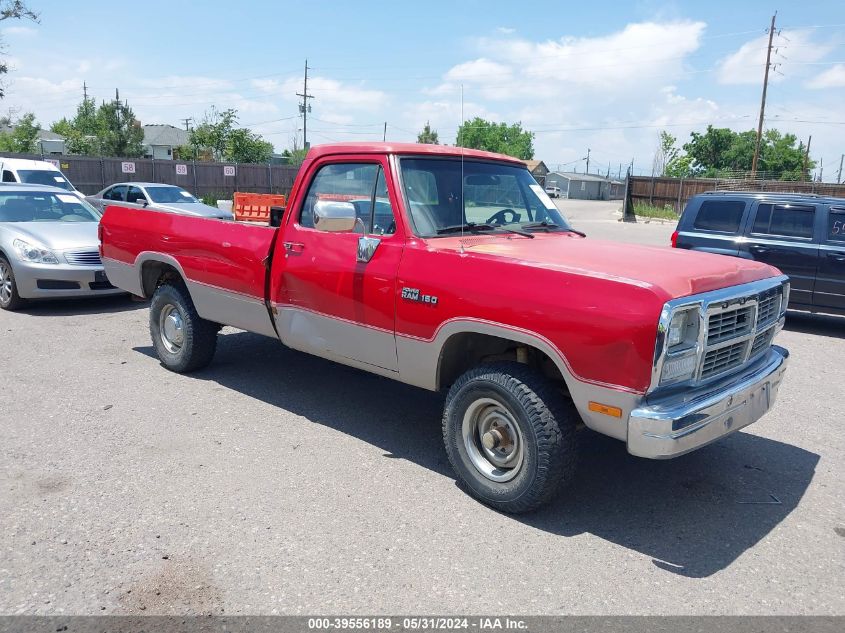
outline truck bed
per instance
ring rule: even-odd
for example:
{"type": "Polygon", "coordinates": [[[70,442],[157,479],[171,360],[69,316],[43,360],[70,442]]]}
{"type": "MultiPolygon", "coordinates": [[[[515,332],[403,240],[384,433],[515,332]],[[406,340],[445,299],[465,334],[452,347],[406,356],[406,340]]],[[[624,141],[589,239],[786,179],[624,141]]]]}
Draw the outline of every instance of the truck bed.
{"type": "Polygon", "coordinates": [[[143,283],[144,262],[155,260],[165,261],[178,270],[188,285],[200,316],[259,333],[276,336],[264,302],[268,268],[264,264],[274,243],[277,229],[269,226],[180,215],[148,209],[140,210],[115,205],[107,207],[100,224],[102,235],[102,257],[107,276],[116,285],[141,296],[147,295],[143,283]]]}

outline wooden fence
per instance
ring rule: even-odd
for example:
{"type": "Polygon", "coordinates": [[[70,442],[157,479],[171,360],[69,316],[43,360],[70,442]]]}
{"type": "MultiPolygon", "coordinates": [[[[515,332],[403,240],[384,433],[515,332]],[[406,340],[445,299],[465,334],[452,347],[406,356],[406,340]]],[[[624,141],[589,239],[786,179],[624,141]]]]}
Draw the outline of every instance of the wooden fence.
{"type": "Polygon", "coordinates": [[[646,203],[660,207],[671,206],[678,214],[692,196],[709,191],[720,190],[743,191],[760,191],[790,193],[806,193],[845,198],[845,184],[767,180],[736,180],[695,178],[687,179],[633,176],[630,184],[634,203],[646,203]]]}
{"type": "Polygon", "coordinates": [[[235,191],[258,193],[289,194],[298,168],[286,165],[217,163],[129,158],[112,158],[66,155],[48,155],[4,154],[9,157],[48,160],[57,165],[77,188],[87,195],[91,195],[116,182],[155,182],[181,186],[199,197],[208,195],[231,200],[235,191]]]}

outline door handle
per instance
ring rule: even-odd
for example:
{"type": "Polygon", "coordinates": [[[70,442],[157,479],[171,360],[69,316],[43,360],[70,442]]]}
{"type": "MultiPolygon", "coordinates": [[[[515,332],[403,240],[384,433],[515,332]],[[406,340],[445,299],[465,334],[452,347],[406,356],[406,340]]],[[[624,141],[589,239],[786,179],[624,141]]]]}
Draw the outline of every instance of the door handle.
{"type": "Polygon", "coordinates": [[[752,245],[751,247],[750,245],[750,250],[755,253],[762,254],[767,253],[769,249],[767,247],[756,245],[752,245]]]}
{"type": "Polygon", "coordinates": [[[283,246],[288,253],[302,253],[305,247],[304,243],[294,242],[283,242],[283,246]]]}
{"type": "Polygon", "coordinates": [[[828,253],[828,257],[833,260],[839,262],[845,262],[845,253],[828,253]]]}

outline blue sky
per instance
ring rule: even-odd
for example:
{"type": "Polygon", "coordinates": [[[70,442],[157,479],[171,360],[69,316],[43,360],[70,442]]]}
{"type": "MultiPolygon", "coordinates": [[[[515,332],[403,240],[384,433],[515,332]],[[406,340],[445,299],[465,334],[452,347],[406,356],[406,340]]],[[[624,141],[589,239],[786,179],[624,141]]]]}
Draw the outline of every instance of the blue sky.
{"type": "MultiPolygon", "coordinates": [[[[312,66],[309,92],[315,95],[308,127],[311,143],[339,140],[381,140],[385,120],[389,140],[410,141],[427,120],[439,131],[442,142],[452,143],[461,118],[461,86],[464,94],[464,115],[519,122],[536,132],[536,154],[550,166],[584,171],[587,148],[591,149],[591,171],[616,170],[633,159],[636,173],[650,173],[659,130],[665,128],[683,141],[709,123],[741,130],[756,128],[766,44],[766,31],[774,6],[760,2],[639,2],[618,4],[579,2],[518,3],[492,1],[366,2],[147,2],[142,3],[30,1],[42,13],[41,23],[5,22],[0,30],[10,65],[3,110],[34,111],[43,126],[72,113],[81,98],[83,80],[98,100],[112,97],[117,86],[143,123],[180,123],[185,116],[200,119],[211,106],[238,108],[241,122],[266,136],[281,151],[301,136],[295,92],[301,91],[304,59],[312,66]]],[[[805,2],[779,7],[776,64],[770,87],[766,126],[812,137],[812,157],[823,160],[825,180],[834,179],[845,144],[845,15],[840,2],[805,2]]]]}

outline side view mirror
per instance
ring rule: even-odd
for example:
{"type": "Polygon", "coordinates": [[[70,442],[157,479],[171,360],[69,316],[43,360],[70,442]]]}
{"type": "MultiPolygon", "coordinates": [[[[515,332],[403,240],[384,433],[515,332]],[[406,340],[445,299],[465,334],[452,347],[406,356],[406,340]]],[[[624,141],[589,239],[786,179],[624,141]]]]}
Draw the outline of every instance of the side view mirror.
{"type": "Polygon", "coordinates": [[[275,206],[270,207],[270,212],[269,225],[272,227],[280,227],[282,222],[283,217],[285,212],[285,207],[275,206]]]}
{"type": "Polygon", "coordinates": [[[355,227],[357,217],[354,205],[349,202],[333,201],[322,200],[315,203],[314,208],[314,227],[319,230],[330,232],[351,232],[355,227]]]}

